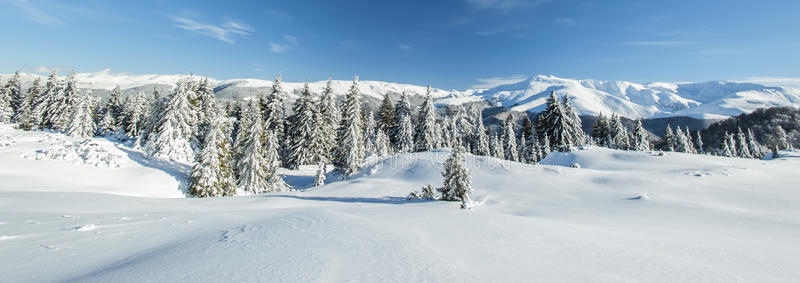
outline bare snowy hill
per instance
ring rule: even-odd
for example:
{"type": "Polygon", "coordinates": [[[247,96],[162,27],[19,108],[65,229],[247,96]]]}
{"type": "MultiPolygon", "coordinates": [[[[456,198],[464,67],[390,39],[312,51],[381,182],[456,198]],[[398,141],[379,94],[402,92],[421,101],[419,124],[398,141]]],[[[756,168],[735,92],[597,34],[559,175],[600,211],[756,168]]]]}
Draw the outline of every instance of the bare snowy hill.
{"type": "Polygon", "coordinates": [[[455,104],[470,101],[487,101],[517,111],[525,111],[538,112],[544,110],[547,97],[552,90],[560,96],[567,94],[571,96],[579,113],[585,115],[596,115],[602,112],[607,114],[614,113],[630,118],[654,118],[676,116],[685,116],[703,119],[718,119],[750,112],[762,107],[785,106],[800,107],[800,90],[766,86],[758,84],[717,81],[698,83],[654,83],[642,84],[620,81],[578,80],[539,75],[514,83],[502,85],[490,89],[478,91],[466,97],[443,99],[438,103],[455,104]]]}
{"type": "Polygon", "coordinates": [[[795,184],[800,158],[799,152],[785,151],[781,160],[760,160],[688,154],[622,151],[591,147],[568,153],[552,153],[537,166],[484,157],[467,155],[466,166],[471,170],[476,208],[468,211],[451,202],[404,200],[407,193],[428,184],[440,186],[442,165],[450,150],[404,154],[373,161],[346,182],[330,177],[330,184],[306,189],[311,177],[305,171],[286,171],[286,180],[302,190],[295,192],[220,198],[175,198],[185,176],[171,164],[154,164],[140,158],[136,149],[101,139],[88,139],[102,148],[73,158],[30,158],[29,153],[67,151],[63,145],[84,143],[55,133],[23,132],[2,125],[0,137],[0,282],[78,281],[101,282],[117,281],[196,282],[240,281],[323,282],[360,281],[506,282],[517,281],[592,282],[793,282],[800,276],[800,246],[796,245],[800,232],[800,193],[795,184]],[[80,161],[120,154],[119,166],[100,166],[80,161]],[[569,167],[578,162],[581,168],[569,167]]]}

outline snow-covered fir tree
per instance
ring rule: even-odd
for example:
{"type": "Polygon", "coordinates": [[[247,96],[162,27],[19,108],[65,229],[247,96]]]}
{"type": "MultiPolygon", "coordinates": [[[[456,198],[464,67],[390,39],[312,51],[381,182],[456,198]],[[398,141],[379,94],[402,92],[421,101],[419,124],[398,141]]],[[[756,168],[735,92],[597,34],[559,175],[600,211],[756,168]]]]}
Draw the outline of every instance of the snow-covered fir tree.
{"type": "Polygon", "coordinates": [[[395,151],[399,153],[412,152],[414,148],[414,128],[411,119],[411,115],[401,114],[401,112],[396,112],[399,114],[395,117],[400,117],[395,130],[395,151]]]}
{"type": "Polygon", "coordinates": [[[649,135],[648,131],[644,128],[642,124],[641,119],[637,119],[636,128],[634,129],[633,136],[634,137],[633,142],[633,149],[637,151],[649,151],[650,149],[649,139],[649,135]]]}
{"type": "Polygon", "coordinates": [[[483,123],[482,113],[473,106],[473,115],[474,119],[473,124],[475,125],[473,134],[472,135],[472,153],[477,155],[488,156],[491,154],[488,135],[485,127],[483,123]]]}
{"type": "Polygon", "coordinates": [[[669,124],[668,124],[665,130],[664,141],[665,141],[664,150],[671,151],[675,151],[676,143],[677,143],[675,134],[669,124]]]}
{"type": "Polygon", "coordinates": [[[738,127],[737,130],[736,138],[737,142],[737,152],[739,157],[746,158],[753,158],[753,155],[749,147],[749,144],[744,133],[740,127],[738,127]]]}
{"type": "Polygon", "coordinates": [[[689,148],[688,139],[681,128],[681,127],[677,126],[676,128],[675,135],[675,144],[674,151],[679,152],[689,152],[689,148]]]}
{"type": "Polygon", "coordinates": [[[537,128],[542,131],[541,135],[549,137],[549,144],[554,147],[560,150],[568,150],[572,146],[578,145],[582,144],[585,135],[580,127],[580,120],[575,112],[570,100],[566,95],[563,102],[559,101],[556,96],[554,91],[551,91],[550,95],[547,100],[545,111],[540,114],[537,124],[537,128]]]}
{"type": "Polygon", "coordinates": [[[375,142],[375,148],[374,153],[378,156],[386,156],[392,153],[392,146],[388,136],[384,130],[377,129],[374,144],[375,142]]]}
{"type": "Polygon", "coordinates": [[[213,197],[231,195],[235,195],[235,186],[232,173],[229,137],[226,132],[226,126],[222,116],[211,113],[206,113],[213,116],[206,116],[210,124],[207,130],[200,150],[197,155],[190,177],[189,193],[193,196],[198,197],[213,197]]]}
{"type": "Polygon", "coordinates": [[[91,108],[91,93],[86,94],[77,98],[79,101],[74,110],[70,111],[73,115],[66,129],[66,134],[71,136],[83,138],[92,137],[96,131],[96,127],[93,116],[92,117],[93,112],[91,108]]]}
{"type": "Polygon", "coordinates": [[[468,149],[469,149],[470,145],[470,140],[474,131],[474,125],[472,124],[472,120],[468,115],[466,109],[460,104],[457,108],[455,116],[453,118],[453,135],[456,141],[461,145],[468,149]]]}
{"type": "Polygon", "coordinates": [[[704,144],[703,143],[701,134],[700,130],[697,130],[696,132],[695,145],[696,149],[696,153],[703,154],[705,154],[704,144]]]}
{"type": "Polygon", "coordinates": [[[77,105],[80,99],[78,91],[77,82],[74,71],[73,69],[66,78],[56,98],[48,108],[50,119],[50,123],[53,129],[62,131],[66,130],[73,115],[77,105]]]}
{"type": "Polygon", "coordinates": [[[685,129],[685,133],[687,140],[687,152],[690,153],[695,154],[697,153],[690,130],[688,126],[687,125],[685,129]]]}
{"type": "Polygon", "coordinates": [[[358,77],[356,76],[353,81],[352,85],[343,102],[341,121],[337,136],[337,146],[335,151],[334,166],[345,179],[357,171],[362,166],[364,157],[364,150],[362,130],[360,126],[361,116],[361,109],[360,92],[358,86],[358,77]]]}
{"type": "Polygon", "coordinates": [[[129,136],[134,137],[138,137],[144,127],[145,120],[147,99],[144,93],[140,91],[127,99],[123,108],[123,118],[126,120],[121,124],[125,126],[125,133],[129,136]]]}
{"type": "Polygon", "coordinates": [[[34,107],[39,100],[41,95],[41,80],[37,76],[32,83],[31,87],[28,87],[27,94],[20,104],[17,115],[15,119],[21,129],[26,130],[38,129],[41,122],[41,114],[34,113],[34,107]]]}
{"type": "Polygon", "coordinates": [[[191,107],[189,104],[189,98],[193,93],[189,78],[181,78],[177,83],[174,91],[158,119],[153,130],[150,134],[145,145],[145,152],[149,157],[158,159],[188,162],[194,160],[194,152],[193,148],[196,120],[196,113],[192,111],[191,107]]]}
{"type": "MultiPolygon", "coordinates": [[[[490,143],[492,154],[492,156],[496,158],[505,159],[504,147],[502,141],[498,136],[496,132],[492,135],[492,137],[490,143]]],[[[457,144],[453,146],[455,147],[460,146],[457,144]]]]}
{"type": "Polygon", "coordinates": [[[607,134],[610,135],[610,139],[611,140],[607,141],[611,148],[620,149],[628,149],[630,146],[629,136],[627,128],[622,124],[621,119],[617,114],[613,112],[607,126],[608,127],[607,134]]]}
{"type": "Polygon", "coordinates": [[[328,163],[332,161],[332,152],[335,150],[337,131],[341,118],[340,113],[335,100],[332,85],[332,79],[329,78],[318,102],[318,114],[320,123],[319,128],[319,133],[322,137],[323,148],[319,151],[315,161],[328,163]]]}
{"type": "Polygon", "coordinates": [[[516,137],[515,123],[513,115],[509,114],[505,120],[502,129],[502,142],[504,146],[504,153],[505,159],[513,161],[519,161],[519,157],[518,153],[516,137]]]}
{"type": "Polygon", "coordinates": [[[293,190],[291,186],[286,183],[278,172],[280,165],[278,149],[280,149],[276,134],[267,131],[266,135],[265,158],[268,162],[267,170],[269,174],[267,181],[268,187],[268,192],[285,192],[293,190]]]}
{"type": "Polygon", "coordinates": [[[377,122],[379,128],[384,131],[388,133],[393,129],[395,120],[395,113],[394,111],[395,107],[387,92],[384,96],[380,106],[379,106],[377,114],[379,118],[377,122]]]}
{"type": "Polygon", "coordinates": [[[734,156],[733,152],[731,148],[731,144],[728,142],[730,141],[728,132],[726,131],[723,136],[720,144],[720,148],[718,152],[719,155],[727,157],[732,157],[734,156]]]}
{"type": "Polygon", "coordinates": [[[236,164],[237,188],[237,194],[259,194],[269,191],[268,179],[273,160],[269,160],[265,157],[264,148],[262,140],[266,140],[259,107],[255,103],[251,103],[245,116],[245,122],[242,123],[243,128],[240,129],[239,137],[237,137],[237,146],[240,147],[237,151],[239,155],[236,164]]]}
{"type": "Polygon", "coordinates": [[[611,136],[609,133],[609,122],[605,116],[601,112],[598,117],[593,126],[591,135],[596,145],[601,146],[607,147],[611,147],[611,143],[609,139],[611,136]]]}
{"type": "MultiPolygon", "coordinates": [[[[751,152],[752,157],[758,159],[759,159],[763,156],[763,152],[761,148],[761,146],[755,139],[753,135],[752,130],[748,128],[747,133],[747,138],[748,146],[751,152]]],[[[699,136],[699,132],[698,130],[698,134],[699,136]]]]}
{"type": "Polygon", "coordinates": [[[546,133],[545,133],[543,137],[542,136],[541,149],[541,156],[540,160],[545,158],[552,150],[552,148],[550,144],[549,143],[550,140],[546,133]]]}
{"type": "Polygon", "coordinates": [[[436,137],[435,133],[436,121],[436,114],[431,93],[431,87],[428,85],[424,101],[420,109],[416,129],[416,135],[415,142],[416,151],[426,151],[434,149],[436,145],[436,137]]]}
{"type": "Polygon", "coordinates": [[[110,112],[114,119],[115,123],[115,129],[119,129],[124,127],[124,112],[125,104],[124,100],[122,96],[122,92],[118,84],[112,91],[107,104],[108,111],[110,112]]]}
{"type": "Polygon", "coordinates": [[[211,126],[212,119],[215,119],[218,114],[218,109],[214,95],[213,88],[207,78],[203,78],[197,86],[196,95],[199,101],[199,110],[197,113],[197,120],[196,135],[197,139],[200,143],[204,142],[203,139],[206,133],[211,126]]]}
{"type": "Polygon", "coordinates": [[[739,156],[738,154],[736,142],[734,134],[728,134],[726,133],[728,145],[729,145],[731,153],[733,157],[737,157],[739,156]]]}
{"type": "Polygon", "coordinates": [[[275,134],[281,149],[278,151],[281,157],[281,164],[284,164],[287,158],[287,153],[285,149],[286,145],[285,134],[285,110],[283,90],[280,73],[273,82],[271,93],[265,98],[262,97],[261,102],[261,110],[263,115],[265,131],[268,131],[275,134]]]}
{"type": "Polygon", "coordinates": [[[389,132],[390,139],[394,145],[396,152],[408,152],[413,150],[413,127],[410,131],[405,127],[408,125],[403,125],[403,120],[407,119],[411,123],[411,108],[408,96],[406,92],[402,92],[400,98],[397,103],[395,103],[393,127],[389,132]],[[409,142],[407,133],[412,132],[410,143],[409,142]],[[410,148],[407,146],[411,144],[410,148]]]}
{"type": "Polygon", "coordinates": [[[19,122],[15,119],[20,113],[23,109],[23,104],[25,100],[26,94],[22,90],[21,81],[19,71],[16,71],[11,77],[6,84],[4,88],[8,97],[9,103],[12,110],[12,116],[13,120],[19,122]]]}
{"type": "Polygon", "coordinates": [[[377,125],[376,121],[374,117],[374,114],[371,110],[364,115],[364,121],[363,128],[365,156],[375,155],[376,156],[381,156],[377,151],[378,146],[377,142],[377,136],[380,131],[377,125]]]}
{"type": "Polygon", "coordinates": [[[39,100],[34,107],[34,112],[41,116],[40,121],[39,128],[52,128],[51,120],[51,116],[49,111],[52,104],[57,99],[60,92],[60,84],[56,76],[56,72],[52,72],[49,76],[45,85],[42,91],[42,94],[39,100]]]}
{"type": "Polygon", "coordinates": [[[315,129],[315,107],[310,88],[307,82],[302,89],[300,98],[296,100],[293,109],[294,115],[290,117],[287,139],[289,155],[286,164],[288,169],[297,169],[300,165],[315,164],[315,151],[319,153],[319,149],[312,148],[313,137],[315,129]]]}
{"type": "Polygon", "coordinates": [[[779,149],[792,149],[792,145],[789,141],[787,132],[779,125],[775,125],[773,128],[772,133],[775,138],[775,142],[779,149]]]}
{"type": "Polygon", "coordinates": [[[471,184],[470,170],[465,167],[465,149],[461,146],[457,146],[453,149],[449,158],[445,161],[444,168],[442,175],[444,179],[443,183],[443,187],[439,189],[442,200],[451,201],[461,201],[461,209],[468,209],[472,207],[472,202],[470,196],[473,191],[471,184]]]}
{"type": "Polygon", "coordinates": [[[520,136],[517,142],[518,157],[518,161],[521,162],[525,163],[529,163],[527,159],[526,160],[526,155],[528,151],[527,146],[527,137],[524,131],[520,133],[520,136]]]}
{"type": "Polygon", "coordinates": [[[525,144],[526,142],[525,150],[521,158],[527,163],[534,163],[538,162],[541,158],[541,147],[535,126],[531,125],[528,129],[528,134],[526,137],[525,144]]]}

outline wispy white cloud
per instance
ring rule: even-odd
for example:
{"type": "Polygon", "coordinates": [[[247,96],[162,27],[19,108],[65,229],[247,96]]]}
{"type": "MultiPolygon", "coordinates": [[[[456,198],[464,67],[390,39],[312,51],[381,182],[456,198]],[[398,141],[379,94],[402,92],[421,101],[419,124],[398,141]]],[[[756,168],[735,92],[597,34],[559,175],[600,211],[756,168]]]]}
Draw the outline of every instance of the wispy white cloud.
{"type": "Polygon", "coordinates": [[[535,7],[539,5],[551,1],[549,0],[465,0],[466,4],[475,9],[484,10],[492,10],[504,13],[520,8],[528,8],[535,7]]]}
{"type": "Polygon", "coordinates": [[[228,19],[220,25],[209,24],[196,21],[196,20],[185,17],[172,17],[172,19],[175,23],[174,25],[179,28],[215,38],[224,42],[231,43],[235,43],[235,35],[244,36],[248,35],[255,30],[250,26],[241,22],[228,19]]]}
{"type": "Polygon", "coordinates": [[[283,37],[285,41],[286,41],[294,45],[298,45],[298,41],[296,37],[292,35],[284,35],[283,37]]]}
{"type": "Polygon", "coordinates": [[[408,51],[413,49],[413,47],[407,44],[402,44],[398,46],[400,49],[408,51]]]}
{"type": "Polygon", "coordinates": [[[479,83],[471,86],[471,88],[476,89],[483,89],[492,88],[501,85],[519,82],[528,78],[522,75],[514,75],[509,77],[500,77],[480,78],[476,79],[479,83]]]}
{"type": "Polygon", "coordinates": [[[669,40],[665,40],[667,41],[638,41],[624,42],[623,45],[638,46],[674,46],[687,45],[691,44],[691,42],[683,41],[669,40]]]}
{"type": "Polygon", "coordinates": [[[270,51],[274,53],[281,53],[290,50],[294,50],[294,47],[291,46],[287,44],[280,44],[271,42],[267,43],[270,45],[270,51]]]}
{"type": "Polygon", "coordinates": [[[555,18],[555,23],[566,27],[572,27],[576,25],[576,20],[569,18],[557,18],[556,20],[555,18]]]}
{"type": "Polygon", "coordinates": [[[53,26],[65,24],[62,21],[48,13],[43,10],[31,1],[27,0],[11,0],[9,1],[3,1],[20,11],[24,18],[30,21],[45,25],[53,26]]]}
{"type": "Polygon", "coordinates": [[[298,38],[292,35],[284,35],[282,36],[283,40],[287,43],[283,43],[267,42],[270,46],[270,51],[274,53],[280,53],[291,50],[294,50],[299,44],[298,38]]]}
{"type": "Polygon", "coordinates": [[[476,31],[475,34],[483,36],[487,36],[506,33],[509,32],[524,30],[524,29],[528,28],[528,25],[507,25],[503,26],[500,26],[492,27],[481,30],[476,31]]]}

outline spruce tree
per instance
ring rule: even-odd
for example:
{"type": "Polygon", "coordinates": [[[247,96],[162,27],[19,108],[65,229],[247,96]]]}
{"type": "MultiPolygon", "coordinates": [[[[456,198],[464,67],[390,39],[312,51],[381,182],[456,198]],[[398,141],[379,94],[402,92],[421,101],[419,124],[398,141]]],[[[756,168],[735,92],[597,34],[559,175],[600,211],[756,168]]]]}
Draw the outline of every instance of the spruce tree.
{"type": "Polygon", "coordinates": [[[41,99],[41,80],[37,76],[27,91],[27,94],[20,105],[16,119],[21,129],[26,130],[33,130],[38,129],[41,122],[41,113],[36,113],[35,110],[36,103],[41,99]]]}
{"type": "Polygon", "coordinates": [[[482,113],[475,108],[474,107],[473,116],[476,119],[472,122],[475,126],[474,128],[474,132],[472,135],[472,150],[473,154],[485,156],[489,156],[491,153],[489,143],[489,139],[487,135],[486,130],[483,123],[482,113]]]}
{"type": "Polygon", "coordinates": [[[395,107],[390,98],[389,94],[387,92],[383,98],[382,102],[378,109],[378,113],[379,120],[377,121],[378,127],[382,130],[387,132],[391,130],[394,126],[395,119],[395,115],[394,111],[395,107]]]}
{"type": "Polygon", "coordinates": [[[375,142],[375,154],[378,156],[386,156],[392,153],[392,148],[391,143],[388,136],[384,130],[377,129],[374,144],[375,142]]]}
{"type": "Polygon", "coordinates": [[[649,137],[648,131],[644,128],[642,124],[641,119],[637,119],[636,129],[634,130],[634,134],[633,149],[637,151],[649,151],[650,149],[649,140],[648,135],[649,137]]]}
{"type": "Polygon", "coordinates": [[[318,107],[318,113],[320,123],[319,128],[323,146],[318,153],[315,161],[329,163],[332,161],[332,153],[335,149],[338,126],[341,119],[340,113],[335,101],[332,86],[332,80],[330,77],[327,82],[326,86],[321,95],[318,107]]]}
{"type": "Polygon", "coordinates": [[[404,91],[400,96],[400,100],[395,105],[393,126],[389,133],[390,139],[394,145],[397,152],[408,152],[413,150],[413,127],[410,131],[407,127],[409,125],[404,125],[404,120],[406,119],[411,123],[411,114],[410,103],[407,95],[404,91]],[[408,132],[412,133],[411,138],[411,148],[408,147],[409,143],[407,136],[408,132]]]}
{"type": "MultiPolygon", "coordinates": [[[[498,137],[497,133],[494,133],[494,134],[491,139],[491,144],[492,156],[496,158],[503,159],[507,158],[505,157],[504,148],[502,142],[498,137]]],[[[457,144],[454,147],[460,146],[457,144]]]]}
{"type": "Polygon", "coordinates": [[[527,158],[527,154],[529,150],[527,148],[528,143],[527,142],[527,137],[525,133],[526,132],[521,132],[518,141],[517,147],[518,151],[519,162],[527,163],[531,163],[530,162],[527,158]]]}
{"type": "Polygon", "coordinates": [[[540,160],[545,158],[552,150],[552,148],[550,144],[549,143],[549,137],[545,134],[542,139],[541,156],[540,160]]]}
{"type": "Polygon", "coordinates": [[[560,102],[555,95],[554,91],[551,91],[549,98],[547,100],[545,111],[540,114],[537,123],[537,128],[541,131],[543,136],[549,137],[549,143],[560,150],[569,150],[571,146],[582,144],[584,137],[583,131],[580,127],[580,120],[575,111],[568,96],[565,96],[563,102],[560,102]]]}
{"type": "Polygon", "coordinates": [[[6,85],[6,89],[11,109],[12,109],[14,121],[18,122],[17,117],[23,111],[24,103],[26,96],[24,92],[22,92],[21,82],[20,78],[19,71],[16,71],[9,80],[6,85]]]}
{"type": "Polygon", "coordinates": [[[314,148],[311,147],[315,128],[315,117],[314,104],[308,82],[301,91],[301,97],[295,103],[293,107],[294,115],[290,117],[289,129],[287,137],[289,154],[286,164],[288,169],[296,169],[301,165],[314,164],[315,155],[314,148]]]}
{"type": "Polygon", "coordinates": [[[726,131],[722,138],[723,139],[720,144],[719,155],[727,157],[733,157],[734,155],[732,151],[728,132],[726,131]]]}
{"type": "Polygon", "coordinates": [[[183,78],[177,82],[174,93],[171,96],[155,125],[154,130],[150,133],[145,146],[145,152],[149,157],[166,160],[172,160],[182,162],[188,162],[194,159],[193,142],[194,144],[194,127],[196,123],[196,116],[189,104],[189,98],[192,92],[190,82],[188,78],[183,78]]]}
{"type": "Polygon", "coordinates": [[[223,175],[220,157],[224,156],[220,149],[221,141],[217,139],[223,137],[220,121],[216,121],[206,132],[201,148],[196,157],[196,162],[193,166],[190,176],[190,180],[189,191],[190,195],[197,197],[214,197],[223,195],[221,190],[223,175]]]}
{"type": "Polygon", "coordinates": [[[426,151],[434,149],[436,145],[436,137],[435,133],[436,121],[436,114],[431,93],[431,87],[428,85],[424,101],[420,109],[416,129],[416,139],[415,137],[416,145],[416,151],[426,151]]]}
{"type": "Polygon", "coordinates": [[[365,119],[363,126],[363,135],[365,155],[367,156],[374,155],[378,156],[377,152],[377,142],[376,144],[378,130],[380,131],[374,118],[374,114],[371,110],[364,115],[365,119]]]}
{"type": "Polygon", "coordinates": [[[673,151],[680,152],[688,152],[688,146],[687,139],[680,126],[676,127],[675,138],[675,150],[673,151]]]}
{"type": "Polygon", "coordinates": [[[70,111],[73,115],[66,129],[66,134],[71,136],[83,138],[93,137],[96,129],[90,103],[90,94],[86,94],[81,97],[77,98],[79,101],[74,110],[70,111]]]}
{"type": "Polygon", "coordinates": [[[628,136],[628,132],[627,128],[623,125],[619,116],[614,113],[613,112],[610,119],[608,122],[608,129],[607,133],[610,134],[611,139],[612,140],[608,141],[612,148],[619,149],[628,149],[630,144],[628,136]]]}
{"type": "Polygon", "coordinates": [[[285,139],[285,114],[284,97],[280,73],[274,81],[272,86],[272,90],[270,94],[266,99],[262,99],[261,111],[263,115],[265,131],[268,131],[275,134],[281,149],[277,151],[281,157],[281,164],[284,164],[287,158],[286,150],[284,150],[287,141],[285,139]]]}
{"type": "Polygon", "coordinates": [[[753,158],[760,159],[763,155],[763,153],[761,149],[761,145],[756,141],[753,135],[752,130],[748,128],[747,134],[747,138],[748,146],[751,152],[751,154],[753,158]]]}
{"type": "Polygon", "coordinates": [[[272,161],[265,158],[263,142],[265,138],[261,115],[258,105],[251,102],[245,117],[245,121],[242,125],[237,143],[242,147],[237,151],[240,155],[236,162],[237,190],[237,194],[260,194],[269,191],[269,185],[267,182],[272,161]]]}
{"type": "Polygon", "coordinates": [[[267,132],[265,151],[265,159],[268,165],[267,168],[268,175],[267,182],[268,185],[267,192],[283,192],[292,191],[292,187],[285,183],[281,175],[277,172],[280,166],[279,155],[278,151],[280,147],[277,139],[277,135],[271,132],[267,132]]]}
{"type": "Polygon", "coordinates": [[[471,120],[467,114],[465,109],[463,106],[459,105],[453,120],[454,123],[453,128],[453,133],[455,140],[459,142],[457,143],[467,148],[470,146],[470,140],[472,135],[474,131],[474,126],[471,120]]]}
{"type": "Polygon", "coordinates": [[[80,98],[78,92],[77,81],[73,70],[66,78],[63,87],[49,109],[50,116],[53,129],[61,131],[66,131],[70,121],[79,102],[80,98]]]}
{"type": "Polygon", "coordinates": [[[787,133],[786,132],[780,125],[774,125],[772,133],[775,138],[775,142],[779,149],[792,149],[792,144],[789,142],[787,133]]]}
{"type": "Polygon", "coordinates": [[[510,113],[505,120],[503,125],[502,140],[504,147],[504,155],[507,160],[515,161],[519,161],[518,151],[517,146],[515,124],[513,117],[510,113]]]}
{"type": "Polygon", "coordinates": [[[452,151],[450,157],[446,160],[444,165],[445,167],[442,173],[444,186],[438,190],[441,192],[441,199],[448,201],[461,201],[461,209],[468,209],[472,207],[472,202],[470,196],[472,192],[470,170],[465,167],[465,149],[460,146],[456,146],[452,151]]]}
{"type": "Polygon", "coordinates": [[[334,166],[345,179],[354,173],[362,166],[364,156],[363,139],[362,130],[360,126],[361,116],[361,107],[360,94],[358,86],[358,77],[356,76],[353,81],[352,85],[344,100],[342,110],[342,117],[337,137],[337,146],[335,152],[334,166]]]}
{"type": "Polygon", "coordinates": [[[131,137],[139,137],[144,126],[144,121],[146,108],[145,107],[147,102],[143,92],[137,92],[136,94],[130,97],[126,101],[123,112],[123,117],[126,121],[122,124],[125,126],[125,133],[131,137]]]}
{"type": "Polygon", "coordinates": [[[395,152],[401,153],[412,152],[414,148],[414,131],[413,126],[411,120],[411,115],[399,114],[401,115],[396,115],[401,118],[397,123],[396,133],[395,148],[395,152]]]}
{"type": "Polygon", "coordinates": [[[705,151],[702,139],[701,133],[698,129],[698,131],[696,131],[696,138],[695,140],[696,152],[700,154],[705,154],[705,151]]]}
{"type": "Polygon", "coordinates": [[[608,121],[606,117],[601,113],[600,113],[593,127],[591,135],[594,141],[598,146],[611,147],[611,143],[608,139],[609,135],[609,130],[608,121]]]}
{"type": "Polygon", "coordinates": [[[664,149],[668,151],[675,151],[676,143],[676,137],[669,124],[668,124],[665,130],[664,140],[665,142],[665,147],[664,149]]]}
{"type": "Polygon", "coordinates": [[[731,153],[733,157],[738,157],[739,155],[737,149],[736,141],[733,134],[727,134],[727,132],[726,131],[727,141],[728,142],[730,149],[731,153]]]}
{"type": "Polygon", "coordinates": [[[687,138],[687,152],[690,153],[695,154],[697,153],[693,139],[690,131],[688,126],[686,126],[685,134],[687,138]]]}
{"type": "Polygon", "coordinates": [[[121,90],[118,84],[112,91],[111,95],[107,104],[107,106],[116,123],[115,125],[115,129],[119,129],[123,127],[124,119],[124,108],[125,104],[123,99],[121,90]]]}
{"type": "Polygon", "coordinates": [[[13,109],[11,105],[11,100],[10,91],[7,84],[0,88],[0,123],[8,123],[12,122],[12,120],[14,113],[13,109]]]}
{"type": "Polygon", "coordinates": [[[737,146],[738,144],[737,152],[739,157],[748,158],[753,158],[753,155],[749,147],[749,143],[748,143],[745,135],[739,126],[737,133],[736,138],[737,136],[737,146]]]}

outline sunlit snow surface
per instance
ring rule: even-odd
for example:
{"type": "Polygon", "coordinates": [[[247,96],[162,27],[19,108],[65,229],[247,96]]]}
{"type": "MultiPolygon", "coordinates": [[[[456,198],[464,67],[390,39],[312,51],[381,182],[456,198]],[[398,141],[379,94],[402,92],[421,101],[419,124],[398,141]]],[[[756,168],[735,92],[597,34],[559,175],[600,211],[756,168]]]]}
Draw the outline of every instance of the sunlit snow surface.
{"type": "Polygon", "coordinates": [[[541,165],[529,166],[482,157],[467,156],[467,165],[472,171],[476,209],[468,211],[459,209],[459,203],[405,201],[406,194],[428,184],[441,185],[441,166],[449,150],[400,155],[384,160],[372,160],[363,171],[347,181],[339,181],[331,174],[328,185],[308,190],[314,170],[284,171],[287,181],[303,189],[298,192],[259,196],[204,199],[183,199],[180,186],[188,165],[148,161],[136,150],[101,139],[93,139],[98,145],[123,152],[124,159],[119,168],[102,168],[69,160],[25,158],[25,154],[49,147],[53,133],[16,131],[3,124],[0,133],[0,282],[60,281],[266,281],[295,282],[318,281],[425,281],[458,282],[492,281],[609,282],[640,281],[792,282],[800,278],[800,188],[797,184],[799,152],[785,152],[780,160],[753,160],[671,153],[626,152],[593,147],[570,153],[552,153],[541,165]],[[568,167],[577,162],[581,168],[568,167]]]}

